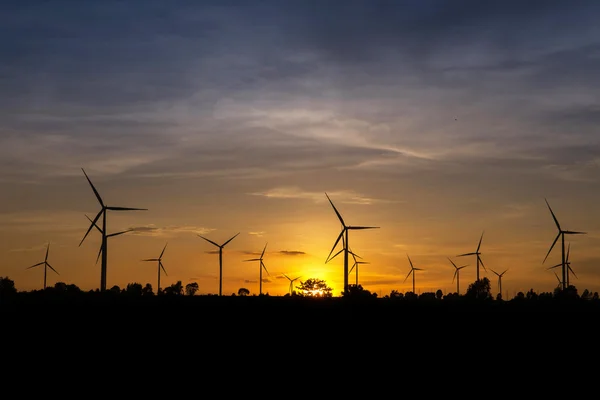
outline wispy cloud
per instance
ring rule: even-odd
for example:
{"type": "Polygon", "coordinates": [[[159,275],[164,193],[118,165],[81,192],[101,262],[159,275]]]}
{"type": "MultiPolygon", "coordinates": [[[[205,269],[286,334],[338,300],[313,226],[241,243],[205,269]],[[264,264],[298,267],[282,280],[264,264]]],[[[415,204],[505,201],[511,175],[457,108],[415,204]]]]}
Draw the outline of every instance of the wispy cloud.
{"type": "Polygon", "coordinates": [[[277,252],[281,255],[288,256],[295,256],[306,255],[306,253],[302,251],[295,251],[284,250],[277,252]]]}
{"type": "Polygon", "coordinates": [[[191,226],[170,226],[158,227],[154,225],[150,224],[151,225],[139,226],[135,226],[128,228],[132,230],[132,234],[142,235],[147,236],[172,236],[180,234],[188,234],[188,233],[201,235],[208,234],[216,229],[210,228],[191,226]]]}
{"type": "MultiPolygon", "coordinates": [[[[247,194],[258,196],[263,196],[268,198],[281,199],[294,199],[309,200],[317,203],[326,202],[327,198],[324,192],[316,192],[306,191],[294,186],[290,186],[288,187],[280,187],[274,188],[261,192],[253,192],[247,194]]],[[[335,190],[326,192],[330,198],[334,198],[341,203],[353,204],[370,205],[378,203],[396,202],[392,201],[372,198],[353,191],[335,190]]]]}

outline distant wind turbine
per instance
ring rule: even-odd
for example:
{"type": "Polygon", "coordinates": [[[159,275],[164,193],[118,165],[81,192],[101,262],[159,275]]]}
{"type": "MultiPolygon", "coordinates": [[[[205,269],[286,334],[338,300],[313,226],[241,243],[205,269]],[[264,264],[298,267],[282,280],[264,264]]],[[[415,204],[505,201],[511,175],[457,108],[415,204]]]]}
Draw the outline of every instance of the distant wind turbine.
{"type": "MultiPolygon", "coordinates": [[[[341,215],[327,194],[325,193],[338,218],[342,225],[342,229],[335,242],[325,262],[326,263],[333,259],[331,256],[336,247],[341,240],[343,240],[344,265],[344,294],[348,294],[348,284],[349,264],[348,255],[350,254],[349,245],[349,236],[348,234],[349,230],[375,229],[380,227],[368,226],[350,226],[346,225],[341,215]]],[[[336,255],[340,253],[339,251],[336,255]]]]}
{"type": "Polygon", "coordinates": [[[477,248],[478,249],[474,252],[466,253],[458,255],[457,257],[467,256],[472,255],[476,255],[476,263],[477,261],[476,268],[476,281],[479,281],[479,269],[480,265],[487,271],[485,268],[483,261],[482,261],[480,256],[481,256],[480,248],[484,232],[482,232],[477,248]]]}
{"type": "MultiPolygon", "coordinates": [[[[567,249],[567,251],[565,259],[566,271],[567,269],[566,276],[567,281],[566,284],[567,288],[570,284],[570,277],[569,272],[573,274],[577,279],[577,277],[575,273],[572,269],[571,267],[571,263],[569,259],[570,248],[570,244],[569,242],[567,249]]],[[[551,269],[555,268],[560,267],[562,266],[562,262],[553,266],[547,268],[547,269],[551,269]]]]}
{"type": "Polygon", "coordinates": [[[263,258],[267,245],[266,243],[265,246],[259,258],[248,259],[243,261],[249,262],[247,261],[259,261],[259,294],[262,294],[262,285],[263,281],[262,274],[263,269],[270,275],[263,261],[263,258]]]}
{"type": "Polygon", "coordinates": [[[106,291],[107,271],[107,238],[109,237],[107,234],[107,210],[115,211],[138,210],[148,210],[145,208],[135,208],[125,207],[107,206],[94,186],[83,168],[82,170],[96,197],[101,206],[100,210],[92,221],[90,226],[79,244],[80,247],[94,225],[98,228],[96,224],[100,217],[102,217],[102,227],[100,231],[102,235],[101,248],[102,257],[101,268],[100,291],[106,291]]]}
{"type": "Polygon", "coordinates": [[[406,277],[404,281],[405,282],[412,273],[413,294],[414,292],[416,295],[415,286],[415,273],[414,271],[423,269],[414,267],[412,262],[410,258],[407,253],[407,255],[408,259],[411,267],[411,269],[406,277]]]}
{"type": "Polygon", "coordinates": [[[143,261],[156,261],[157,263],[158,275],[157,290],[157,294],[161,293],[160,288],[161,269],[167,276],[167,273],[162,262],[162,257],[164,253],[168,243],[165,245],[158,258],[146,259],[140,260],[143,261]]]}
{"type": "Polygon", "coordinates": [[[288,276],[286,274],[282,274],[290,281],[289,286],[289,294],[292,295],[293,289],[293,282],[298,279],[300,278],[300,276],[296,277],[297,278],[292,279],[288,276]]]}
{"type": "Polygon", "coordinates": [[[26,268],[27,269],[33,268],[37,266],[44,265],[44,273],[43,288],[46,289],[47,269],[49,268],[53,271],[58,275],[60,274],[48,263],[49,246],[50,244],[49,242],[47,245],[46,253],[44,261],[38,263],[26,268]]]}
{"type": "Polygon", "coordinates": [[[222,271],[223,261],[222,263],[223,248],[231,241],[237,236],[238,236],[240,232],[239,232],[232,237],[222,244],[220,245],[215,242],[200,235],[197,235],[217,247],[219,248],[219,296],[223,295],[222,294],[222,271]]]}
{"type": "Polygon", "coordinates": [[[358,286],[359,265],[364,264],[369,264],[369,262],[361,261],[357,260],[357,258],[362,258],[353,252],[349,250],[349,253],[352,255],[354,262],[353,266],[352,266],[349,271],[349,275],[355,268],[355,285],[358,286]]]}
{"type": "Polygon", "coordinates": [[[502,278],[504,274],[509,270],[507,268],[504,272],[500,273],[497,272],[492,269],[491,270],[492,272],[498,276],[498,286],[500,295],[502,295],[502,278]]]}
{"type": "Polygon", "coordinates": [[[545,201],[550,211],[556,226],[558,230],[558,233],[548,251],[542,263],[544,263],[555,245],[559,238],[561,238],[561,255],[562,279],[563,291],[567,286],[567,267],[565,255],[565,234],[585,234],[586,232],[573,231],[567,230],[563,230],[560,225],[546,198],[545,201]]]}
{"type": "Polygon", "coordinates": [[[449,258],[447,259],[451,262],[455,269],[455,272],[453,276],[453,281],[456,280],[457,288],[457,294],[460,294],[459,285],[459,271],[469,265],[463,265],[459,267],[449,258]]]}

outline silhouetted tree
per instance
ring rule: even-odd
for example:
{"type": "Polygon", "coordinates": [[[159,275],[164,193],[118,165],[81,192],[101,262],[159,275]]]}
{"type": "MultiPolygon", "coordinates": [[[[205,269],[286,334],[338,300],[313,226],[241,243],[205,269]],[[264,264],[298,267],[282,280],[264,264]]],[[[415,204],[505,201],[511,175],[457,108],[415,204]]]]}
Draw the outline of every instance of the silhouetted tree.
{"type": "Polygon", "coordinates": [[[67,285],[63,282],[56,282],[54,286],[54,290],[57,292],[59,292],[63,293],[67,291],[67,285]]]}
{"type": "Polygon", "coordinates": [[[0,277],[0,297],[5,297],[13,295],[17,293],[17,289],[16,288],[13,280],[12,280],[8,277],[0,277]]]}
{"type": "Polygon", "coordinates": [[[436,292],[436,297],[439,301],[440,300],[443,298],[443,294],[442,290],[438,289],[436,292]]]}
{"type": "Polygon", "coordinates": [[[143,288],[141,284],[137,283],[133,282],[135,283],[129,283],[126,288],[125,291],[126,294],[134,296],[141,296],[143,292],[143,288]]]}
{"type": "Polygon", "coordinates": [[[247,288],[243,288],[243,287],[239,289],[237,293],[238,296],[247,296],[251,293],[250,292],[247,288]]]}
{"type": "Polygon", "coordinates": [[[490,299],[492,298],[491,291],[490,281],[486,276],[470,284],[464,297],[466,297],[479,300],[490,299]]]}
{"type": "Polygon", "coordinates": [[[376,293],[372,293],[368,290],[364,289],[360,284],[356,285],[357,284],[349,284],[348,287],[348,293],[346,294],[342,293],[343,298],[344,297],[359,298],[376,298],[377,294],[376,293]]]}
{"type": "Polygon", "coordinates": [[[328,287],[325,281],[317,278],[310,278],[305,281],[301,281],[299,285],[296,287],[299,291],[298,295],[305,297],[332,297],[332,288],[328,287]]]}
{"type": "Polygon", "coordinates": [[[181,281],[177,281],[177,282],[173,284],[168,287],[164,288],[164,293],[168,295],[183,295],[184,291],[183,286],[181,281]]]}
{"type": "Polygon", "coordinates": [[[114,285],[114,286],[110,288],[110,292],[112,293],[119,294],[121,291],[120,287],[118,285],[114,285]]]}
{"type": "Polygon", "coordinates": [[[397,290],[392,290],[390,293],[389,297],[392,298],[400,298],[400,299],[404,297],[404,294],[400,292],[397,290]]]}
{"type": "Polygon", "coordinates": [[[149,283],[147,283],[142,290],[142,295],[145,296],[150,296],[154,295],[153,288],[152,290],[152,285],[149,283]]]}
{"type": "Polygon", "coordinates": [[[192,283],[188,283],[185,287],[185,291],[186,295],[190,296],[194,296],[197,291],[199,290],[199,286],[197,282],[190,282],[192,283]]]}

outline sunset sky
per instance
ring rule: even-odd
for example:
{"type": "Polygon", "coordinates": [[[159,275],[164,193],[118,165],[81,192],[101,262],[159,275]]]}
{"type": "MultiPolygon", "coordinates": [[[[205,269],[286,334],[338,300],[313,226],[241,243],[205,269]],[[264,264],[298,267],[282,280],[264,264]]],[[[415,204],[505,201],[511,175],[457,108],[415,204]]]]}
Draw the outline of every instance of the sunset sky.
{"type": "Polygon", "coordinates": [[[199,294],[219,293],[218,249],[197,235],[222,243],[240,232],[223,250],[223,294],[230,295],[243,287],[258,295],[259,263],[243,261],[258,257],[266,244],[263,293],[286,295],[291,277],[324,279],[338,297],[343,289],[343,257],[324,263],[342,227],[324,193],[328,194],[347,224],[381,228],[350,232],[350,246],[366,263],[359,268],[359,284],[380,296],[413,290],[408,255],[416,268],[416,292],[456,292],[452,260],[460,267],[460,294],[476,279],[475,258],[455,256],[475,251],[482,232],[481,256],[495,297],[499,287],[495,271],[502,274],[503,295],[512,298],[519,291],[551,292],[556,287],[561,255],[558,244],[545,262],[541,263],[558,232],[546,203],[547,199],[563,228],[587,233],[567,237],[575,287],[600,292],[600,1],[509,0],[419,0],[115,1],[79,2],[58,0],[15,2],[0,6],[0,255],[0,276],[9,276],[21,292],[43,288],[43,266],[26,268],[44,260],[46,244],[50,242],[49,262],[61,275],[48,270],[48,286],[60,281],[88,290],[100,287],[100,262],[96,263],[101,235],[95,230],[79,245],[99,206],[82,167],[108,205],[149,209],[145,211],[108,211],[108,234],[135,227],[133,232],[108,239],[108,287],[135,282],[157,286],[156,263],[140,261],[158,257],[166,243],[162,284],[199,282],[199,294]]]}

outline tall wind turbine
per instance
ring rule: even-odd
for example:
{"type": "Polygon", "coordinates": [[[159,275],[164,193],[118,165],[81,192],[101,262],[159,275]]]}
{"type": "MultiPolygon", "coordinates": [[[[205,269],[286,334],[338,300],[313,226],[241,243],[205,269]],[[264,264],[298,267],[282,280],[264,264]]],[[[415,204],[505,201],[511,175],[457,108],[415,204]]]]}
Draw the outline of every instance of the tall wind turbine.
{"type": "Polygon", "coordinates": [[[100,211],[96,215],[86,233],[82,239],[79,245],[80,246],[94,226],[99,227],[95,224],[102,216],[102,227],[100,231],[102,235],[101,248],[102,257],[101,268],[100,291],[106,291],[107,269],[107,237],[108,239],[107,230],[107,210],[116,211],[141,210],[148,210],[144,208],[119,207],[113,206],[107,206],[102,199],[99,193],[94,186],[83,168],[82,170],[94,193],[101,207],[100,211]]]}
{"type": "Polygon", "coordinates": [[[411,269],[406,277],[404,281],[405,282],[412,273],[413,290],[413,294],[414,292],[416,295],[415,288],[415,273],[414,271],[423,269],[414,267],[412,262],[410,258],[407,253],[407,256],[411,267],[411,269]]]}
{"type": "Polygon", "coordinates": [[[498,286],[500,295],[502,295],[502,276],[506,273],[508,269],[507,269],[503,272],[502,273],[498,273],[492,269],[491,270],[492,272],[498,276],[498,286]]]}
{"type": "Polygon", "coordinates": [[[475,252],[466,253],[458,255],[457,257],[467,256],[472,255],[476,255],[477,266],[476,267],[476,281],[479,281],[479,269],[480,265],[487,271],[480,256],[481,255],[480,248],[484,232],[482,232],[477,248],[475,252]]]}
{"type": "Polygon", "coordinates": [[[282,274],[290,281],[289,286],[289,294],[292,295],[293,289],[293,282],[301,277],[299,276],[293,279],[286,275],[287,274],[282,274]]]}
{"type": "Polygon", "coordinates": [[[223,267],[222,259],[223,249],[225,245],[226,245],[237,236],[238,236],[240,232],[239,232],[232,237],[222,244],[220,245],[215,242],[200,235],[197,235],[200,237],[219,248],[219,296],[223,295],[222,294],[222,265],[223,267]]]}
{"type": "MultiPolygon", "coordinates": [[[[566,284],[567,288],[570,284],[570,281],[569,272],[573,274],[577,279],[577,277],[575,273],[572,269],[571,267],[571,263],[569,259],[570,247],[570,242],[567,247],[567,251],[565,259],[566,271],[566,277],[567,281],[566,284]]],[[[547,269],[551,269],[555,268],[560,267],[562,266],[562,262],[553,266],[547,268],[547,269]]]]}
{"type": "Polygon", "coordinates": [[[349,268],[348,261],[348,256],[350,252],[349,247],[349,236],[348,234],[349,230],[375,229],[380,227],[366,226],[350,226],[346,225],[341,215],[338,211],[333,203],[327,194],[325,193],[338,218],[342,225],[342,229],[335,242],[325,262],[326,263],[332,259],[331,255],[336,247],[340,240],[343,240],[344,266],[344,294],[348,294],[348,276],[349,268]]]}
{"type": "Polygon", "coordinates": [[[160,287],[161,269],[167,276],[167,273],[162,262],[162,257],[164,253],[168,243],[165,245],[158,258],[146,259],[140,260],[143,261],[156,261],[157,263],[158,275],[157,290],[157,294],[161,293],[160,292],[160,287]]]}
{"type": "Polygon", "coordinates": [[[44,275],[43,288],[46,289],[47,269],[48,267],[58,275],[60,274],[47,262],[49,251],[49,246],[50,244],[48,243],[45,257],[44,261],[37,263],[25,269],[28,269],[33,268],[40,265],[44,265],[44,275]]]}
{"type": "Polygon", "coordinates": [[[562,279],[563,291],[567,286],[567,271],[565,253],[565,234],[585,234],[586,232],[573,231],[567,230],[563,230],[560,225],[546,198],[545,201],[550,211],[556,226],[558,230],[558,234],[555,238],[542,263],[544,263],[559,238],[561,238],[561,255],[562,259],[560,264],[562,268],[562,279]]]}
{"type": "Polygon", "coordinates": [[[463,265],[459,267],[449,258],[447,259],[451,262],[455,269],[455,272],[453,276],[453,281],[456,280],[457,288],[457,294],[460,294],[459,285],[459,271],[469,265],[463,265]]]}
{"type": "Polygon", "coordinates": [[[354,262],[353,266],[352,266],[349,271],[349,275],[355,268],[355,285],[358,286],[359,265],[364,264],[369,264],[369,262],[361,261],[357,260],[357,258],[362,258],[353,252],[349,250],[349,253],[352,255],[354,262]]]}

